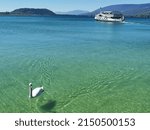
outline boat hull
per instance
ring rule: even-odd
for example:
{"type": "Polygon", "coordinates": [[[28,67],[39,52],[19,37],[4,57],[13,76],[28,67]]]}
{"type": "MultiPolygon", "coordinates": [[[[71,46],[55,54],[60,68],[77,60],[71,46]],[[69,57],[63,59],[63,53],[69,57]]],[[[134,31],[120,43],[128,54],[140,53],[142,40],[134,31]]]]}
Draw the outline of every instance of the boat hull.
{"type": "Polygon", "coordinates": [[[95,16],[95,20],[99,21],[112,22],[123,22],[124,21],[124,17],[122,13],[118,11],[104,11],[102,12],[101,12],[95,16]]]}
{"type": "Polygon", "coordinates": [[[103,17],[95,16],[95,20],[99,21],[110,22],[123,22],[124,21],[124,17],[115,19],[111,18],[103,17]]]}

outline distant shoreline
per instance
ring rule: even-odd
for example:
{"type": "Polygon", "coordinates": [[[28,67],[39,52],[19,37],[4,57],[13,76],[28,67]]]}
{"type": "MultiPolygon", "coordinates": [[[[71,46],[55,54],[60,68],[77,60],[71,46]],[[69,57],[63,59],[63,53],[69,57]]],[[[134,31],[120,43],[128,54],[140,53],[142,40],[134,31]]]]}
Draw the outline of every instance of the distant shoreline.
{"type": "MultiPolygon", "coordinates": [[[[32,15],[27,15],[13,14],[1,14],[3,12],[0,12],[0,16],[0,17],[5,16],[11,16],[18,17],[16,16],[21,17],[43,17],[41,16],[45,17],[58,16],[67,16],[80,17],[85,17],[94,18],[94,16],[82,15],[77,15],[63,14],[49,15],[36,15],[30,14],[32,15]]],[[[125,16],[125,18],[137,18],[150,19],[150,17],[134,16],[125,16]]]]}
{"type": "Polygon", "coordinates": [[[80,17],[85,18],[83,17],[95,18],[93,16],[81,15],[74,15],[66,14],[62,14],[48,15],[32,15],[34,14],[29,15],[25,15],[15,14],[1,14],[1,11],[0,13],[0,17],[4,16],[8,16],[21,17],[43,17],[41,16],[46,17],[48,17],[57,16],[55,17],[60,16],[69,16],[76,17],[80,17]]]}

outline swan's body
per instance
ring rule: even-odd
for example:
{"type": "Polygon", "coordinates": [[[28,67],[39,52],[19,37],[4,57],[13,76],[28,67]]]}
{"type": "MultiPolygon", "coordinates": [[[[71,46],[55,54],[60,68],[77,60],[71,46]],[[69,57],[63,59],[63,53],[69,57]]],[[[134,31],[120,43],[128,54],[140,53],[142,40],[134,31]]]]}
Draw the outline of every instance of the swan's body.
{"type": "Polygon", "coordinates": [[[38,87],[34,89],[32,89],[32,83],[30,83],[29,86],[29,98],[34,98],[41,95],[44,91],[43,85],[42,87],[38,87]]]}

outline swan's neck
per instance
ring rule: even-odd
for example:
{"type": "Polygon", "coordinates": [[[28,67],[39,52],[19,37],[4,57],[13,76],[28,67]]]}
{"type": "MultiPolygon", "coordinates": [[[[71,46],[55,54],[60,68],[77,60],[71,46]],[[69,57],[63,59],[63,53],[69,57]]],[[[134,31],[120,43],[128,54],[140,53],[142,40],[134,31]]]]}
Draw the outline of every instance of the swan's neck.
{"type": "Polygon", "coordinates": [[[32,98],[32,88],[33,87],[29,86],[29,98],[32,98]]]}

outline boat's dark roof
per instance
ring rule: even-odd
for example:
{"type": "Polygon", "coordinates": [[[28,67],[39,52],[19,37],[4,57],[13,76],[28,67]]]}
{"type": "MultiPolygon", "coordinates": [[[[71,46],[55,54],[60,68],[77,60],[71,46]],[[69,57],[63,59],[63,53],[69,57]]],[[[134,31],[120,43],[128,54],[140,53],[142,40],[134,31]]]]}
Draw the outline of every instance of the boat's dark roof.
{"type": "Polygon", "coordinates": [[[121,12],[117,11],[104,11],[101,13],[106,14],[108,13],[109,14],[123,14],[121,12]]]}

